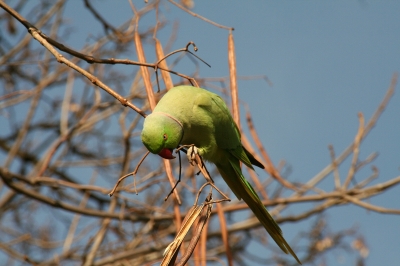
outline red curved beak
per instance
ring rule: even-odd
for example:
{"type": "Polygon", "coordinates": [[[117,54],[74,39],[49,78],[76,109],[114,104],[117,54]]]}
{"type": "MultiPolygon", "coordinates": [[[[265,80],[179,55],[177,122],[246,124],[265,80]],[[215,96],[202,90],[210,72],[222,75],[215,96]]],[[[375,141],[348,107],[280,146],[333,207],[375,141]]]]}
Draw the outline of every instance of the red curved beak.
{"type": "Polygon", "coordinates": [[[176,157],[172,155],[173,150],[171,149],[163,148],[165,149],[163,149],[157,154],[163,158],[168,159],[173,159],[176,157]]]}

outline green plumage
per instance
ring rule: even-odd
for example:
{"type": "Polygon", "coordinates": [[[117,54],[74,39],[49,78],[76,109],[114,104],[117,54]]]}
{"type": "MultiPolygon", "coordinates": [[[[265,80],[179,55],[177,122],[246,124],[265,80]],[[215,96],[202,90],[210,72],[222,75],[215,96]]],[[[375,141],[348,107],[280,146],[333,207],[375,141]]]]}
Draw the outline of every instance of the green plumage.
{"type": "Polygon", "coordinates": [[[283,237],[281,229],[268,212],[249,182],[244,178],[240,166],[240,161],[253,170],[252,164],[264,168],[242,145],[240,133],[224,101],[217,95],[206,90],[190,86],[179,86],[173,88],[163,96],[155,108],[152,114],[145,119],[142,135],[142,141],[149,151],[161,155],[163,151],[175,149],[179,144],[196,146],[202,158],[215,164],[221,175],[238,199],[243,199],[267,231],[278,245],[285,253],[289,253],[301,264],[295,253],[283,237]]]}

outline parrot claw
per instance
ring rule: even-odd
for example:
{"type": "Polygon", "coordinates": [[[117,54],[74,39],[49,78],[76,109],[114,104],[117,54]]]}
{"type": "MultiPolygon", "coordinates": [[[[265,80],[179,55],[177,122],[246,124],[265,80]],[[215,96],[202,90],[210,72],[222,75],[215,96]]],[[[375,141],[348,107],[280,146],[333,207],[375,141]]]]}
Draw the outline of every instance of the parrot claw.
{"type": "Polygon", "coordinates": [[[187,157],[189,161],[190,164],[194,166],[195,165],[194,161],[196,156],[199,152],[197,147],[193,145],[192,145],[188,148],[187,153],[187,157]]]}

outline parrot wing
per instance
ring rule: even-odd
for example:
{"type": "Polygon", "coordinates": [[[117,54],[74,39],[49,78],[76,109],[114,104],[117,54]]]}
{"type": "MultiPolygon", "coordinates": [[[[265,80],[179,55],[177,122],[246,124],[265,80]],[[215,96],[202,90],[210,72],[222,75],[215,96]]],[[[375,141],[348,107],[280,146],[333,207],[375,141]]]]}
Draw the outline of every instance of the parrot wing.
{"type": "Polygon", "coordinates": [[[212,99],[216,106],[216,112],[220,118],[220,121],[225,121],[222,123],[217,123],[215,131],[215,136],[217,144],[219,148],[227,150],[243,163],[250,168],[254,170],[252,164],[264,169],[264,166],[257,160],[242,146],[241,141],[241,135],[239,130],[223,100],[219,96],[215,95],[212,99]]]}

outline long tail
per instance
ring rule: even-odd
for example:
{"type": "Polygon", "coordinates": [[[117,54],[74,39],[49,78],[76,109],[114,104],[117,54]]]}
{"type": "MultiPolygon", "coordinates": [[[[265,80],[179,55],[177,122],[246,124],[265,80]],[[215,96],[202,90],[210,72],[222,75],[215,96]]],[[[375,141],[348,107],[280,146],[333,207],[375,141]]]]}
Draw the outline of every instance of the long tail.
{"type": "Polygon", "coordinates": [[[300,264],[302,264],[294,252],[284,238],[282,234],[282,231],[279,226],[268,212],[258,196],[251,185],[244,177],[241,171],[239,161],[235,158],[229,160],[229,164],[219,165],[221,164],[216,164],[217,167],[221,175],[225,181],[237,197],[239,200],[243,199],[267,231],[277,244],[286,254],[290,253],[296,260],[300,264]]]}

